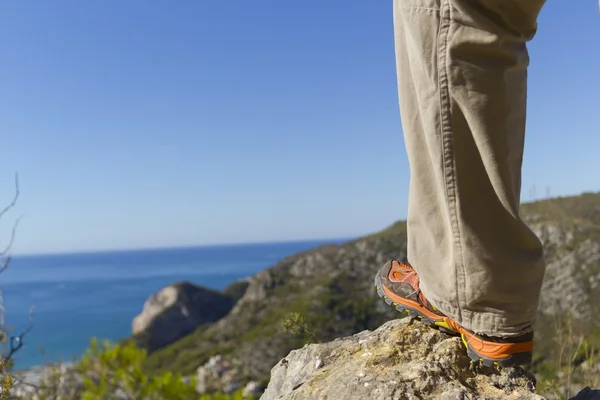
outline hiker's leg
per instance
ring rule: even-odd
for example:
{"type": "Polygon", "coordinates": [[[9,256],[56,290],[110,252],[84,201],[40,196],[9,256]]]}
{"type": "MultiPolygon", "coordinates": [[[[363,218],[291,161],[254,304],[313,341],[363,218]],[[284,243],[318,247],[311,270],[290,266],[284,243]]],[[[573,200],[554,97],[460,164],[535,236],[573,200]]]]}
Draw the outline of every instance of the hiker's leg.
{"type": "Polygon", "coordinates": [[[525,44],[535,33],[537,16],[543,4],[541,0],[394,0],[396,54],[401,117],[411,172],[408,219],[408,259],[420,276],[423,293],[440,310],[466,328],[479,333],[496,336],[512,336],[528,330],[535,318],[544,271],[542,244],[519,217],[522,159],[524,143],[528,55],[525,44]]]}

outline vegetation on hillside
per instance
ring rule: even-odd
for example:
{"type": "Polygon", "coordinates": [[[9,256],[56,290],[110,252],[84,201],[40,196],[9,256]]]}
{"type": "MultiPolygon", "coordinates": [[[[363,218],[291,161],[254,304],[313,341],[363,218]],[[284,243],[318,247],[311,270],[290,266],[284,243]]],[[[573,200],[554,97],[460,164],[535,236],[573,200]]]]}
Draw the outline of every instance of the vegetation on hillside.
{"type": "Polygon", "coordinates": [[[89,348],[83,357],[72,367],[64,368],[58,365],[53,368],[50,373],[38,386],[36,392],[29,395],[26,399],[49,400],[54,400],[58,398],[62,400],[109,400],[113,399],[128,400],[254,400],[253,396],[243,396],[241,390],[231,394],[216,393],[208,394],[198,394],[196,390],[197,381],[195,377],[187,378],[179,373],[168,372],[150,375],[143,371],[142,364],[146,358],[146,351],[136,347],[134,343],[124,344],[113,344],[109,342],[92,339],[89,348]]]}
{"type": "MultiPolygon", "coordinates": [[[[391,318],[399,318],[399,314],[381,304],[372,287],[372,275],[388,258],[405,256],[406,224],[400,221],[385,230],[340,246],[329,246],[288,258],[252,280],[248,290],[259,287],[264,296],[254,301],[242,297],[236,314],[225,317],[218,325],[205,326],[177,342],[150,354],[145,366],[149,372],[157,373],[169,370],[189,373],[216,353],[238,362],[241,376],[266,383],[272,366],[293,349],[301,347],[308,341],[327,341],[367,329],[374,329],[391,318]]],[[[577,296],[563,295],[560,286],[545,288],[546,292],[562,295],[563,303],[582,310],[577,301],[586,301],[594,318],[584,314],[570,316],[570,334],[566,334],[565,313],[556,308],[550,309],[543,303],[537,325],[535,361],[531,369],[540,379],[540,389],[550,394],[556,385],[564,387],[568,384],[575,386],[594,385],[588,365],[595,361],[600,344],[598,321],[600,312],[594,299],[600,296],[600,286],[586,285],[575,289],[577,296]],[[573,341],[571,354],[564,341],[567,337],[573,341]],[[564,342],[557,343],[558,336],[564,342]]],[[[587,266],[584,272],[574,268],[580,282],[600,276],[600,256],[583,245],[600,241],[600,194],[585,194],[580,196],[542,201],[523,205],[523,214],[528,223],[559,235],[558,239],[550,236],[547,252],[549,263],[548,276],[558,275],[556,285],[560,285],[561,263],[564,257],[574,258],[570,263],[587,266]],[[565,242],[560,235],[568,234],[571,239],[565,242]]]]}
{"type": "MultiPolygon", "coordinates": [[[[232,364],[238,382],[257,381],[265,388],[272,367],[292,350],[312,342],[325,342],[367,329],[373,330],[388,320],[402,316],[377,298],[373,286],[373,274],[389,258],[404,258],[406,251],[406,223],[399,222],[382,231],[342,245],[330,245],[288,257],[275,266],[256,275],[247,282],[239,282],[226,289],[226,293],[239,300],[234,309],[217,323],[203,325],[191,334],[167,346],[150,353],[136,346],[144,342],[128,340],[115,344],[92,341],[88,353],[71,369],[70,382],[65,386],[65,373],[57,366],[40,393],[46,395],[39,400],[50,400],[59,390],[65,400],[77,390],[82,399],[95,400],[113,398],[116,391],[126,399],[155,400],[185,399],[214,400],[242,399],[242,393],[228,394],[215,393],[203,395],[196,394],[195,370],[217,354],[232,364]]],[[[566,398],[585,385],[600,387],[600,308],[596,299],[600,297],[600,206],[600,193],[544,201],[523,205],[523,214],[528,223],[543,233],[548,261],[547,285],[536,324],[536,349],[531,370],[538,378],[538,391],[551,398],[566,398]],[[561,300],[556,304],[552,303],[554,293],[561,300]]]]}

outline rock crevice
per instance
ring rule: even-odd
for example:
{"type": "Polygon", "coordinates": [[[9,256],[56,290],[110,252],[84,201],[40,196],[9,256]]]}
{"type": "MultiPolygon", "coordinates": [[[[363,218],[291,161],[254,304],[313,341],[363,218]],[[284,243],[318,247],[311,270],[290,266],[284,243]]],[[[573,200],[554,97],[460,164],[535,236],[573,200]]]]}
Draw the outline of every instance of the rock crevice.
{"type": "Polygon", "coordinates": [[[535,378],[522,368],[507,368],[500,370],[484,367],[471,362],[466,354],[458,337],[452,337],[408,319],[390,321],[374,331],[366,331],[327,343],[307,345],[300,349],[293,351],[273,368],[270,383],[260,400],[341,399],[348,400],[453,399],[545,399],[535,392],[535,378]]]}

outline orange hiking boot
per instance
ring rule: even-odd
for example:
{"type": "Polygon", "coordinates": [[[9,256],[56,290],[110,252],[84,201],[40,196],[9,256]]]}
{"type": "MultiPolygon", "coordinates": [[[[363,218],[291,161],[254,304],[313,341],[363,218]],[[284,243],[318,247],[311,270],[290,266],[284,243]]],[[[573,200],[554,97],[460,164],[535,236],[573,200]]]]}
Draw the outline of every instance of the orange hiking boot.
{"type": "Polygon", "coordinates": [[[533,347],[533,332],[521,336],[507,339],[478,335],[469,331],[450,318],[444,315],[428,302],[419,287],[419,278],[415,270],[406,263],[395,260],[387,263],[378,273],[375,278],[375,285],[378,293],[387,303],[408,316],[418,319],[427,325],[437,328],[441,331],[451,334],[460,335],[470,358],[476,361],[481,360],[485,366],[499,365],[505,367],[531,363],[533,347]]]}

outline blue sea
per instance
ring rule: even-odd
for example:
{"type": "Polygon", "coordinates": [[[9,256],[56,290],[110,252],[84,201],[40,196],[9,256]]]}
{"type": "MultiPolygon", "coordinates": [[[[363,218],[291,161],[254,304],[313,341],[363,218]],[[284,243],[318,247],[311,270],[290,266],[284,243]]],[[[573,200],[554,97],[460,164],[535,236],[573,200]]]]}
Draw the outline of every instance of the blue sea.
{"type": "Polygon", "coordinates": [[[54,361],[69,361],[81,355],[93,336],[114,341],[131,335],[132,320],[142,309],[147,298],[166,285],[185,280],[211,288],[221,290],[234,281],[245,278],[273,265],[286,256],[313,248],[326,243],[340,243],[344,240],[334,241],[315,241],[147,250],[109,252],[82,254],[23,256],[13,258],[9,268],[0,275],[6,313],[6,326],[12,329],[11,334],[17,334],[28,326],[30,306],[35,305],[33,330],[24,338],[24,346],[15,357],[17,370],[54,361]]]}

